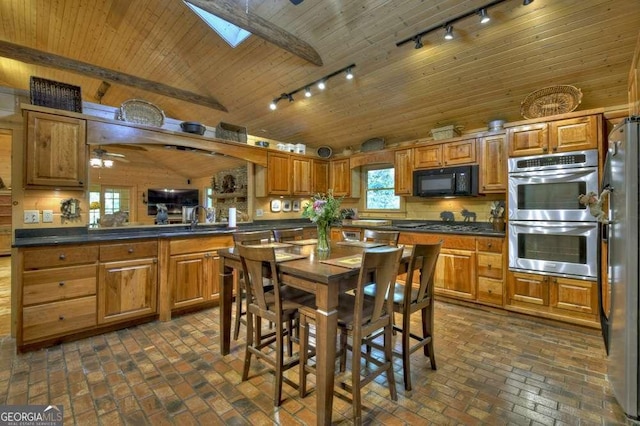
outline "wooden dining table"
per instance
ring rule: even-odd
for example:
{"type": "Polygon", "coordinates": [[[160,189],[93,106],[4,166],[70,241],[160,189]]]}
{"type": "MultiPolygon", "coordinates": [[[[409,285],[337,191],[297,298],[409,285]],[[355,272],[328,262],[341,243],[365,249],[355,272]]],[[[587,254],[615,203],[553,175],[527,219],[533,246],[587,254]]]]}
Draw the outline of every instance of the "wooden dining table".
{"type": "MultiPolygon", "coordinates": [[[[331,425],[333,399],[334,373],[336,349],[338,293],[355,287],[360,270],[360,265],[357,258],[362,255],[363,250],[375,250],[375,245],[348,244],[332,242],[328,252],[317,253],[315,244],[288,244],[275,247],[280,275],[281,283],[315,294],[316,312],[316,371],[317,425],[331,425]]],[[[240,271],[242,267],[237,250],[231,248],[218,251],[221,258],[220,267],[221,280],[220,297],[220,354],[225,355],[230,352],[231,322],[231,309],[233,297],[233,284],[234,270],[240,271]]],[[[411,252],[406,248],[403,252],[399,273],[405,271],[411,252]]]]}

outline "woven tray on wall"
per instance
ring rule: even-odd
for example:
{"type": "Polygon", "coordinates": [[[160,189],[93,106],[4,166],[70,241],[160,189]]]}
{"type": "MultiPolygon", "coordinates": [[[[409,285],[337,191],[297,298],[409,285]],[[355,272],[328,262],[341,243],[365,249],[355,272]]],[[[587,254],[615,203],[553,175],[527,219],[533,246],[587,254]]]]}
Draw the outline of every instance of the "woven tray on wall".
{"type": "Polygon", "coordinates": [[[582,96],[582,92],[578,88],[568,85],[559,85],[541,89],[531,93],[525,98],[521,104],[521,113],[524,118],[529,119],[543,117],[571,112],[575,110],[581,102],[582,96]]]}
{"type": "Polygon", "coordinates": [[[165,117],[164,112],[157,106],[147,101],[136,99],[130,99],[122,103],[120,107],[118,119],[127,122],[160,127],[163,125],[165,117]]]}

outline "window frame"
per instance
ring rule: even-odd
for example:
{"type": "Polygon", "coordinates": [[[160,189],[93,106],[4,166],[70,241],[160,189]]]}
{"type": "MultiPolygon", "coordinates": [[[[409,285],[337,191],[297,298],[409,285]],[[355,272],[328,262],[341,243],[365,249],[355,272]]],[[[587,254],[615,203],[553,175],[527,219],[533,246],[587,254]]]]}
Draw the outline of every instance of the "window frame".
{"type": "Polygon", "coordinates": [[[362,166],[362,173],[363,191],[364,195],[362,198],[362,206],[361,211],[371,213],[401,213],[405,212],[405,198],[395,194],[395,167],[391,164],[378,164],[374,165],[362,166]],[[369,182],[369,171],[380,170],[383,169],[390,169],[394,175],[394,187],[383,189],[392,189],[394,192],[394,196],[398,198],[399,202],[398,208],[390,209],[369,209],[368,206],[369,182]]]}

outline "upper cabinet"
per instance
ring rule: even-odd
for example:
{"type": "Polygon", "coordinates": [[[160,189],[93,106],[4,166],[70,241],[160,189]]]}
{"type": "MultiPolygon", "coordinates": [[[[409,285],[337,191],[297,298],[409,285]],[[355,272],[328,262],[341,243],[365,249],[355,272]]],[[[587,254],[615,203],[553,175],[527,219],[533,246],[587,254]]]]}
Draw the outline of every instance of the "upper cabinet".
{"type": "Polygon", "coordinates": [[[329,164],[327,161],[317,160],[312,160],[312,194],[323,193],[327,193],[329,186],[329,164]]]}
{"type": "Polygon", "coordinates": [[[413,161],[413,167],[416,169],[445,167],[458,165],[475,163],[477,161],[476,152],[476,138],[462,140],[451,142],[422,146],[414,148],[413,161]]]}
{"type": "Polygon", "coordinates": [[[351,196],[351,176],[350,163],[348,158],[344,159],[330,161],[330,188],[333,192],[333,195],[337,197],[344,196],[348,197],[351,196]]]}
{"type": "Polygon", "coordinates": [[[572,118],[544,123],[536,123],[508,128],[507,133],[509,149],[509,156],[514,157],[520,156],[537,155],[548,153],[565,152],[592,149],[597,149],[601,138],[602,130],[602,115],[591,115],[587,116],[572,118]]]}
{"type": "Polygon", "coordinates": [[[395,151],[394,160],[394,171],[395,193],[397,195],[404,195],[411,196],[413,193],[413,149],[404,149],[402,150],[395,151]]]}
{"type": "Polygon", "coordinates": [[[277,152],[268,152],[267,167],[257,166],[255,176],[255,193],[257,197],[280,195],[308,196],[319,192],[323,193],[327,192],[329,176],[329,164],[323,160],[317,160],[299,155],[277,152]]]}
{"type": "Polygon", "coordinates": [[[504,193],[507,189],[507,148],[506,143],[507,139],[505,134],[497,134],[499,135],[486,136],[479,140],[480,160],[480,193],[504,193]]]}
{"type": "Polygon", "coordinates": [[[291,178],[290,155],[281,153],[269,152],[268,154],[267,177],[267,191],[269,195],[291,195],[291,178]]]}
{"type": "Polygon", "coordinates": [[[84,189],[86,185],[87,166],[86,121],[82,119],[54,115],[32,111],[25,111],[26,135],[25,172],[25,186],[30,188],[47,187],[56,187],[72,189],[84,189]]]}

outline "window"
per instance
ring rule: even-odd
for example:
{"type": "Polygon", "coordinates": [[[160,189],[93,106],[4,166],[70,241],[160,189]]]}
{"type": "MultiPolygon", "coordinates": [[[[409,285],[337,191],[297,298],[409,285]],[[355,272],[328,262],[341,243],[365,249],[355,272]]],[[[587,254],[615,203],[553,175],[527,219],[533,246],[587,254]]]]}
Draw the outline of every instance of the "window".
{"type": "Polygon", "coordinates": [[[89,222],[90,226],[96,226],[99,222],[100,217],[106,214],[112,214],[119,211],[126,212],[131,220],[131,204],[130,200],[131,188],[127,187],[101,187],[98,185],[91,185],[89,195],[89,222]]]}
{"type": "Polygon", "coordinates": [[[385,167],[369,168],[366,169],[366,210],[396,210],[400,209],[400,197],[395,195],[394,190],[394,168],[386,166],[385,167]]]}
{"type": "Polygon", "coordinates": [[[206,23],[211,28],[233,48],[237,47],[242,42],[251,35],[251,33],[225,20],[186,1],[183,2],[206,23]]]}

